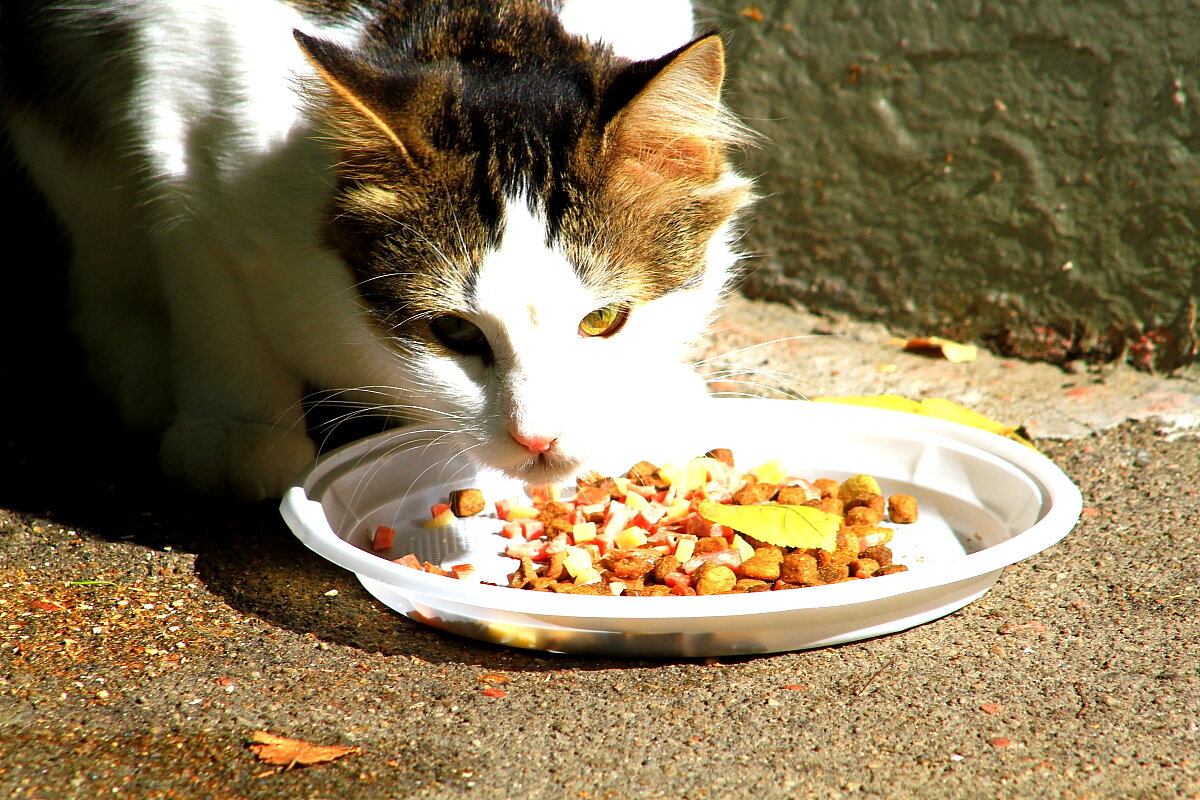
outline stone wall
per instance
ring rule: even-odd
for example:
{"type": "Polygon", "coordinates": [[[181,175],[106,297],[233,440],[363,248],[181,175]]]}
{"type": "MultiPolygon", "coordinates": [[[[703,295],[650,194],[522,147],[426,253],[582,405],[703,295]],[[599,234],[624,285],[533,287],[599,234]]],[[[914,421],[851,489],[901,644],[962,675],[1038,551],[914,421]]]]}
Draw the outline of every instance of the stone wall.
{"type": "Polygon", "coordinates": [[[1168,369],[1196,358],[1200,286],[1200,4],[1183,0],[1100,2],[984,0],[933,3],[919,0],[712,0],[700,3],[703,16],[726,32],[730,53],[730,103],[768,141],[744,157],[745,170],[761,176],[762,195],[746,245],[758,255],[744,284],[745,293],[881,320],[900,329],[987,342],[1008,354],[1054,361],[1126,358],[1144,367],[1168,369]]]}

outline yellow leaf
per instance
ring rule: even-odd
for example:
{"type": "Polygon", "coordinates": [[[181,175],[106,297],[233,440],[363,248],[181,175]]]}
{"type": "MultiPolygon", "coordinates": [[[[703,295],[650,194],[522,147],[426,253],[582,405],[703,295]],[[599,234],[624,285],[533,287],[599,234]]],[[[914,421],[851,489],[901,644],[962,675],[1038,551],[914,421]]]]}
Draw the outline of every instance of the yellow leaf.
{"type": "Polygon", "coordinates": [[[1006,436],[1015,431],[1015,427],[1006,425],[951,401],[940,398],[926,398],[920,402],[920,414],[971,426],[1006,436]]]}
{"type": "Polygon", "coordinates": [[[698,513],[709,521],[726,526],[760,541],[785,547],[817,548],[832,551],[836,548],[836,535],[842,523],[840,516],[806,506],[786,505],[729,505],[703,500],[697,507],[698,513]]]}
{"type": "Polygon", "coordinates": [[[881,394],[870,396],[816,397],[812,401],[871,407],[913,413],[920,413],[921,402],[896,395],[881,394]]]}
{"type": "Polygon", "coordinates": [[[927,398],[920,401],[916,401],[896,395],[877,395],[871,396],[826,397],[811,398],[813,401],[862,406],[913,413],[967,425],[1004,436],[1036,450],[1032,443],[1016,432],[1016,426],[1006,425],[951,401],[939,398],[927,398]]]}
{"type": "Polygon", "coordinates": [[[1006,425],[951,401],[939,398],[927,398],[921,401],[921,407],[919,414],[971,426],[1004,436],[1036,450],[1032,443],[1017,433],[1017,427],[1006,425]]]}

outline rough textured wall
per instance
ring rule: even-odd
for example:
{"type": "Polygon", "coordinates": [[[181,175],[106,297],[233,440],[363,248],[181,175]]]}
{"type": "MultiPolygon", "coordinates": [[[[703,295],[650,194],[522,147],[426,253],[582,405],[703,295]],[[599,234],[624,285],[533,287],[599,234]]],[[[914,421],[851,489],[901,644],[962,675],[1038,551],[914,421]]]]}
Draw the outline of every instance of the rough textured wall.
{"type": "Polygon", "coordinates": [[[1183,0],[1105,2],[1037,0],[983,0],[937,3],[918,0],[709,0],[707,18],[729,33],[731,103],[769,142],[745,158],[748,171],[762,174],[762,199],[747,245],[762,256],[745,284],[745,293],[880,319],[901,328],[991,342],[1005,353],[1051,360],[1127,357],[1143,366],[1167,369],[1196,357],[1200,286],[1200,4],[1183,0]]]}

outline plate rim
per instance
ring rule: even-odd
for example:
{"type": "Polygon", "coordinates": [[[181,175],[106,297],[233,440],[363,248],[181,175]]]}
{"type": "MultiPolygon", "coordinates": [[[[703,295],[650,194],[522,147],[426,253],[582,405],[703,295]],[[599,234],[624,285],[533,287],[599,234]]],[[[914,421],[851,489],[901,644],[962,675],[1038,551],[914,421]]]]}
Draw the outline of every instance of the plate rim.
{"type": "Polygon", "coordinates": [[[805,403],[819,415],[832,417],[877,418],[883,424],[891,422],[940,436],[1016,465],[1037,487],[1043,496],[1038,518],[1032,526],[999,543],[948,562],[910,567],[907,572],[861,581],[779,592],[691,597],[647,597],[625,598],[554,594],[551,604],[539,593],[456,580],[413,570],[368,553],[337,535],[325,514],[320,499],[340,474],[359,467],[352,462],[383,446],[382,441],[413,429],[412,425],[368,436],[327,453],[303,469],[280,502],[280,512],[296,536],[308,547],[339,566],[393,586],[399,594],[412,594],[462,606],[483,606],[492,611],[524,614],[540,618],[631,618],[668,617],[680,619],[751,616],[788,610],[830,608],[872,603],[939,586],[947,586],[993,572],[1037,554],[1064,539],[1077,524],[1082,508],[1082,494],[1073,481],[1043,453],[1003,436],[955,422],[873,407],[766,398],[709,398],[708,403],[770,405],[805,403]],[[950,567],[954,568],[954,580],[938,579],[950,567]]]}

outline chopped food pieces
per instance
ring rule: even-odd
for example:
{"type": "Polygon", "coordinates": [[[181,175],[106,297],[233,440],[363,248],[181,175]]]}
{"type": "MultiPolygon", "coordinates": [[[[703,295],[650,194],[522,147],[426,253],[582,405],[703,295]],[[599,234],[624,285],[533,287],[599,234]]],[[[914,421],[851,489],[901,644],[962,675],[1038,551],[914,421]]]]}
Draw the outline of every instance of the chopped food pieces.
{"type": "Polygon", "coordinates": [[[444,527],[453,524],[454,520],[457,518],[448,504],[437,504],[432,507],[430,519],[424,523],[424,527],[431,528],[444,527]]]}
{"type": "Polygon", "coordinates": [[[396,532],[394,528],[383,525],[378,525],[375,530],[372,537],[372,549],[376,551],[387,550],[392,546],[396,532]]]}
{"type": "MultiPolygon", "coordinates": [[[[507,542],[504,553],[520,564],[507,578],[510,588],[574,594],[641,596],[692,596],[792,589],[871,578],[906,571],[907,567],[894,563],[889,543],[896,532],[882,523],[909,524],[918,518],[916,499],[903,493],[885,497],[875,477],[859,473],[840,482],[826,477],[811,481],[789,477],[781,461],[771,461],[744,472],[737,471],[733,454],[728,449],[715,449],[682,465],[639,462],[619,478],[592,474],[580,477],[573,496],[560,498],[556,489],[540,489],[526,498],[500,499],[493,504],[507,542]]],[[[452,491],[448,503],[433,506],[427,528],[483,512],[488,503],[477,489],[452,491]]],[[[395,563],[436,574],[479,581],[469,564],[443,568],[409,555],[395,563]]],[[[378,526],[372,546],[378,551],[392,546],[385,526],[378,526]]]]}

